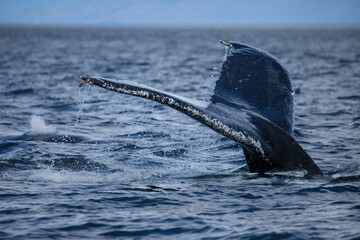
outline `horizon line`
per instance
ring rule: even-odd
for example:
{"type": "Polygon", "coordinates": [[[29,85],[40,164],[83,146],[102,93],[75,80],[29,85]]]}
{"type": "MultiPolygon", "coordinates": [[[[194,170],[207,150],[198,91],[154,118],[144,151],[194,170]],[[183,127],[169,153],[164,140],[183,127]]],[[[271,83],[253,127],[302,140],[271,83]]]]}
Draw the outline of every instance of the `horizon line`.
{"type": "Polygon", "coordinates": [[[79,23],[75,24],[57,23],[22,23],[0,22],[0,27],[59,27],[72,27],[76,28],[80,27],[99,28],[150,28],[209,28],[360,28],[360,23],[355,22],[351,23],[292,23],[288,24],[280,23],[258,24],[259,23],[236,24],[214,24],[210,25],[202,24],[128,24],[130,23],[124,24],[110,24],[112,23],[104,24],[91,24],[85,23],[83,24],[79,23]]]}

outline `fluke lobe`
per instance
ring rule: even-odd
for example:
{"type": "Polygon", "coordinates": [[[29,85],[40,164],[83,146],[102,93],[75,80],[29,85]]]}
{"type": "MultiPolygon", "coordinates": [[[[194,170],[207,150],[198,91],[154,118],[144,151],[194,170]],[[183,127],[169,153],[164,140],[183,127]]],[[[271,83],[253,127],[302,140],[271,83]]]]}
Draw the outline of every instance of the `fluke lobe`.
{"type": "Polygon", "coordinates": [[[267,52],[251,46],[222,39],[221,43],[226,46],[226,57],[222,65],[219,79],[218,79],[211,99],[207,102],[190,99],[152,88],[148,86],[127,81],[112,80],[98,77],[80,76],[81,81],[79,87],[86,83],[95,85],[116,92],[149,99],[171,107],[195,119],[221,134],[241,144],[243,149],[250,172],[263,173],[270,170],[285,171],[306,170],[306,176],[322,175],[322,172],[312,159],[293,138],[293,91],[288,72],[276,58],[267,52]]]}

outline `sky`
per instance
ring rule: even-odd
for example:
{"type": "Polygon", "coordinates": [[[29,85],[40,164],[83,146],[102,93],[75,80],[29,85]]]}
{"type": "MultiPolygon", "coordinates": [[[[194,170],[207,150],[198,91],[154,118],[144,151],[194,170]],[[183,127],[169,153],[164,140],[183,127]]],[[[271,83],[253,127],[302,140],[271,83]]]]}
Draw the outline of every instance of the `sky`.
{"type": "Polygon", "coordinates": [[[110,26],[246,26],[251,25],[269,26],[283,25],[287,26],[302,25],[360,25],[360,0],[0,0],[0,25],[71,25],[110,26]]]}

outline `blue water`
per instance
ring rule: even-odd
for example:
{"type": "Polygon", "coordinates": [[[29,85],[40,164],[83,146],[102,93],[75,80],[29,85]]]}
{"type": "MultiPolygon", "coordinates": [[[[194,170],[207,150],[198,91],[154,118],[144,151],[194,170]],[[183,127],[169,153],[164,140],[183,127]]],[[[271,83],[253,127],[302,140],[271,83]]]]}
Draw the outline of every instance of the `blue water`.
{"type": "Polygon", "coordinates": [[[122,28],[38,28],[0,27],[0,239],[269,239],[360,239],[360,28],[290,29],[192,29],[122,28]],[[307,179],[294,173],[271,173],[263,175],[248,173],[240,145],[216,133],[199,123],[167,107],[139,98],[122,95],[92,86],[78,88],[78,76],[83,74],[130,80],[194,99],[207,100],[211,95],[225,51],[219,43],[219,39],[229,39],[246,43],[263,49],[278,57],[289,70],[295,92],[295,138],[326,174],[321,177],[307,179]]]}

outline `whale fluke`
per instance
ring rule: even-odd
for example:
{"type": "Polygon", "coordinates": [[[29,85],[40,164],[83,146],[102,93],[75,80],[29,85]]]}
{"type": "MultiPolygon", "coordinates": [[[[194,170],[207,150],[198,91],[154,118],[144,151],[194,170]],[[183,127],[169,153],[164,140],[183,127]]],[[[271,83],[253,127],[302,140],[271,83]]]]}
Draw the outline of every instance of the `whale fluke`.
{"type": "Polygon", "coordinates": [[[293,93],[291,83],[287,71],[275,57],[264,51],[244,44],[224,40],[220,42],[227,47],[226,58],[222,65],[220,76],[216,83],[214,92],[209,102],[194,100],[152,88],[145,85],[126,81],[114,80],[98,77],[80,76],[81,81],[79,87],[86,83],[120,93],[149,99],[171,107],[195,119],[221,134],[233,140],[242,144],[244,153],[250,172],[262,173],[272,170],[290,171],[305,170],[307,176],[321,175],[322,171],[296,141],[292,136],[293,126],[293,93]]]}

